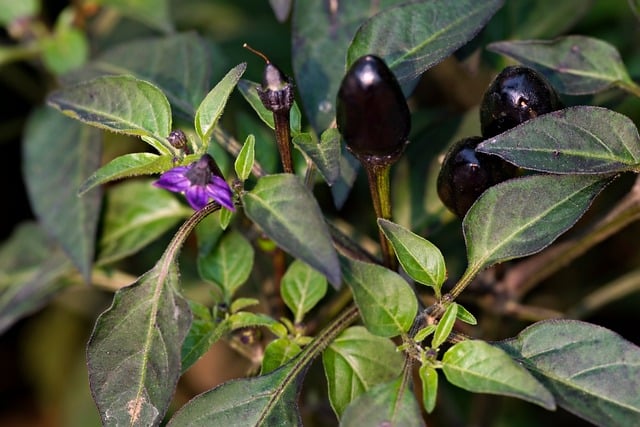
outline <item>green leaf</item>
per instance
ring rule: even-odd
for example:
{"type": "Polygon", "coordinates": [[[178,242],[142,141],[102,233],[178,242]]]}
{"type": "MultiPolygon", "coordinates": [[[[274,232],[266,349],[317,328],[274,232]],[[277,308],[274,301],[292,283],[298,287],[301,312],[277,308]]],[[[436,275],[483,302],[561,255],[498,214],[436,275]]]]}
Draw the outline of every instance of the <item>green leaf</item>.
{"type": "Polygon", "coordinates": [[[549,410],[554,410],[556,406],[554,396],[527,371],[502,350],[492,346],[486,342],[477,340],[468,340],[457,343],[444,354],[442,361],[442,369],[448,381],[457,386],[471,392],[503,395],[519,398],[541,406],[549,410]]]}
{"type": "Polygon", "coordinates": [[[388,426],[417,427],[425,425],[415,397],[401,379],[398,379],[387,383],[379,384],[357,398],[346,409],[340,423],[341,427],[388,426]]]}
{"type": "Polygon", "coordinates": [[[446,267],[444,259],[439,249],[430,242],[399,225],[384,219],[378,219],[378,224],[381,229],[389,240],[394,249],[402,267],[413,280],[433,288],[438,298],[439,296],[441,287],[446,279],[446,267]]]}
{"type": "Polygon", "coordinates": [[[102,197],[101,191],[96,191],[83,198],[77,197],[77,185],[83,181],[99,166],[101,158],[101,135],[98,131],[68,118],[51,109],[43,108],[34,111],[27,122],[23,144],[23,171],[30,202],[36,216],[46,232],[57,240],[85,279],[89,283],[95,248],[96,234],[102,197]]]}
{"type": "Polygon", "coordinates": [[[154,28],[167,32],[173,31],[173,24],[171,18],[169,0],[96,0],[96,3],[116,9],[124,15],[146,24],[154,28]]]}
{"type": "Polygon", "coordinates": [[[238,288],[248,279],[253,267],[254,257],[254,250],[250,243],[243,235],[236,231],[231,231],[224,235],[214,250],[207,254],[198,258],[198,267],[200,274],[203,278],[216,284],[220,289],[223,295],[224,302],[231,304],[231,299],[238,288]]]}
{"type": "Polygon", "coordinates": [[[98,318],[87,349],[90,388],[104,425],[146,426],[159,424],[168,408],[181,372],[181,349],[191,323],[191,315],[188,304],[176,291],[178,284],[178,270],[175,262],[169,256],[167,252],[150,271],[146,273],[134,284],[119,290],[115,295],[111,307],[98,318]]]}
{"type": "Polygon", "coordinates": [[[311,125],[317,134],[330,127],[336,115],[335,97],[346,68],[345,63],[347,48],[358,28],[367,18],[391,5],[396,4],[398,0],[351,0],[340,2],[339,8],[333,9],[325,3],[316,1],[297,1],[292,14],[292,39],[296,41],[292,46],[292,59],[296,85],[302,96],[303,106],[311,125]]]}
{"type": "Polygon", "coordinates": [[[327,282],[324,276],[300,260],[295,260],[288,268],[281,281],[281,291],[282,299],[294,315],[294,323],[301,323],[305,314],[309,312],[324,296],[327,290],[327,282]]]}
{"type": "MultiPolygon", "coordinates": [[[[258,115],[263,122],[268,125],[271,129],[275,129],[275,124],[272,112],[266,108],[260,99],[258,93],[258,89],[262,85],[242,78],[237,85],[238,90],[258,115]]],[[[301,132],[301,113],[295,101],[290,112],[290,125],[292,134],[295,135],[301,132]]]]}
{"type": "Polygon", "coordinates": [[[611,179],[598,176],[582,175],[534,175],[501,183],[488,189],[472,206],[463,220],[463,229],[467,246],[467,255],[470,266],[468,270],[479,270],[485,267],[514,258],[526,256],[542,250],[573,225],[587,209],[594,198],[611,179]]]}
{"type": "Polygon", "coordinates": [[[303,426],[298,407],[298,396],[304,374],[304,370],[297,369],[296,363],[290,363],[284,367],[262,376],[229,381],[192,399],[179,410],[168,423],[168,427],[195,426],[224,426],[228,427],[269,426],[303,426]]]}
{"type": "Polygon", "coordinates": [[[583,106],[576,106],[540,116],[480,144],[477,149],[483,152],[497,155],[524,168],[551,173],[586,174],[603,174],[630,171],[640,172],[640,136],[636,127],[632,120],[621,114],[601,107],[583,106]]]}
{"type": "Polygon", "coordinates": [[[353,260],[342,256],[341,260],[344,281],[349,285],[353,293],[354,299],[360,311],[364,324],[370,332],[378,336],[391,337],[399,335],[409,330],[417,313],[418,307],[416,296],[407,282],[396,273],[384,267],[374,264],[353,260]]]}
{"type": "Polygon", "coordinates": [[[86,36],[84,32],[76,28],[63,28],[56,26],[56,32],[50,37],[46,38],[41,41],[42,53],[42,58],[45,65],[49,70],[57,74],[64,74],[83,65],[87,60],[89,56],[89,44],[86,36]]]}
{"type": "Polygon", "coordinates": [[[168,149],[160,143],[168,136],[171,130],[171,108],[165,95],[156,87],[150,83],[128,76],[105,76],[66,87],[52,93],[48,98],[48,103],[67,115],[88,124],[104,129],[131,135],[149,137],[144,141],[150,142],[160,153],[169,153],[168,149]]]}
{"type": "Polygon", "coordinates": [[[186,372],[192,365],[210,349],[212,345],[220,339],[223,335],[229,331],[229,323],[223,320],[221,321],[213,319],[210,309],[193,301],[189,301],[189,306],[193,316],[193,321],[182,346],[181,353],[182,366],[181,367],[182,373],[186,372]]]}
{"type": "Polygon", "coordinates": [[[211,133],[215,127],[232,92],[238,81],[246,69],[246,63],[241,63],[229,71],[225,76],[206,96],[198,108],[195,115],[195,127],[196,131],[206,147],[209,141],[211,133]]]}
{"type": "Polygon", "coordinates": [[[422,385],[422,391],[423,405],[426,412],[430,413],[434,410],[437,398],[438,380],[438,375],[436,369],[426,363],[419,368],[419,374],[422,385]]]}
{"type": "Polygon", "coordinates": [[[437,325],[433,324],[431,324],[426,326],[419,330],[418,331],[413,338],[415,342],[419,343],[426,339],[428,336],[435,332],[437,325]]]}
{"type": "Polygon", "coordinates": [[[283,325],[267,315],[262,313],[245,312],[241,311],[241,312],[234,313],[228,317],[228,321],[231,330],[235,330],[245,328],[260,327],[264,326],[272,330],[277,336],[286,336],[287,331],[283,325]]]}
{"type": "Polygon", "coordinates": [[[227,64],[222,53],[204,41],[195,33],[191,32],[156,38],[148,38],[137,40],[130,40],[107,50],[81,70],[64,77],[64,81],[69,84],[103,75],[115,75],[130,74],[140,79],[154,83],[165,93],[175,111],[187,120],[193,120],[196,109],[211,87],[212,75],[223,75],[227,70],[227,64]],[[211,60],[214,54],[216,61],[211,60]]]}
{"type": "Polygon", "coordinates": [[[466,323],[471,325],[475,325],[477,324],[477,320],[474,315],[461,305],[457,303],[457,318],[462,321],[466,323]]]}
{"type": "Polygon", "coordinates": [[[130,153],[115,158],[105,165],[101,167],[90,176],[80,187],[78,191],[78,195],[82,196],[88,191],[99,185],[126,177],[141,175],[149,175],[163,172],[171,168],[173,164],[172,156],[167,155],[161,156],[150,153],[130,153]]]}
{"type": "Polygon", "coordinates": [[[330,128],[322,133],[320,142],[315,141],[313,137],[310,133],[301,133],[293,137],[293,142],[305,155],[309,157],[325,180],[328,185],[332,185],[340,178],[340,155],[341,145],[340,147],[341,136],[339,132],[336,128],[330,128]]]}
{"type": "Polygon", "coordinates": [[[248,307],[255,306],[260,304],[260,300],[255,298],[238,298],[233,301],[229,307],[229,313],[235,313],[248,307]]]}
{"type": "Polygon", "coordinates": [[[370,333],[365,327],[355,326],[347,329],[340,334],[323,353],[322,358],[329,391],[329,398],[332,407],[337,416],[341,417],[346,407],[356,398],[376,385],[397,378],[401,373],[403,365],[403,356],[395,350],[395,345],[389,339],[376,336],[370,333]]]}
{"type": "Polygon", "coordinates": [[[457,303],[453,302],[447,306],[445,312],[437,324],[435,332],[432,341],[432,348],[436,349],[440,347],[447,339],[453,329],[455,322],[457,318],[458,307],[457,303]]]}
{"type": "Polygon", "coordinates": [[[236,174],[241,181],[246,181],[249,177],[255,161],[255,136],[251,133],[246,139],[235,161],[234,166],[236,174]]]}
{"type": "Polygon", "coordinates": [[[165,233],[173,227],[181,220],[187,218],[193,213],[191,209],[180,203],[171,193],[153,186],[150,180],[125,182],[109,188],[106,197],[106,205],[100,242],[98,262],[102,264],[110,263],[128,256],[138,251],[165,233]]]}
{"type": "Polygon", "coordinates": [[[450,55],[473,38],[485,25],[494,14],[502,7],[504,0],[488,0],[480,2],[472,0],[462,0],[450,1],[445,4],[428,0],[401,4],[383,11],[375,15],[360,27],[348,49],[347,58],[347,66],[351,65],[360,57],[369,54],[375,54],[385,61],[407,93],[412,89],[421,74],[450,55]]]}
{"type": "Polygon", "coordinates": [[[6,27],[15,20],[21,18],[33,17],[38,14],[40,5],[38,0],[24,0],[20,1],[10,0],[0,0],[0,26],[6,27]]]}
{"type": "Polygon", "coordinates": [[[573,95],[592,94],[602,91],[620,82],[632,82],[616,47],[602,40],[583,36],[567,36],[551,40],[529,40],[496,42],[488,45],[487,49],[513,58],[523,64],[541,71],[549,78],[555,89],[562,93],[573,95]]]}
{"type": "Polygon", "coordinates": [[[537,323],[527,328],[516,337],[496,344],[506,351],[526,368],[546,387],[553,393],[559,406],[597,425],[606,426],[638,425],[640,421],[640,348],[613,332],[600,326],[573,320],[552,320],[537,323]]]}
{"type": "Polygon", "coordinates": [[[273,371],[283,365],[301,352],[301,348],[297,344],[286,337],[282,338],[279,338],[272,341],[265,347],[263,360],[260,374],[263,375],[273,371]]]}
{"type": "Polygon", "coordinates": [[[295,257],[300,259],[326,276],[329,281],[335,288],[339,288],[341,281],[341,276],[338,258],[330,237],[328,229],[316,200],[310,192],[302,183],[298,177],[290,174],[278,174],[261,177],[253,190],[241,196],[245,212],[250,219],[263,229],[265,234],[273,240],[283,249],[295,257]]]}
{"type": "Polygon", "coordinates": [[[68,281],[60,279],[66,274],[73,272],[73,267],[67,256],[47,238],[45,234],[37,224],[32,222],[27,222],[17,225],[13,232],[0,246],[0,296],[0,335],[8,330],[15,322],[45,305],[53,296],[66,286],[68,281]]]}

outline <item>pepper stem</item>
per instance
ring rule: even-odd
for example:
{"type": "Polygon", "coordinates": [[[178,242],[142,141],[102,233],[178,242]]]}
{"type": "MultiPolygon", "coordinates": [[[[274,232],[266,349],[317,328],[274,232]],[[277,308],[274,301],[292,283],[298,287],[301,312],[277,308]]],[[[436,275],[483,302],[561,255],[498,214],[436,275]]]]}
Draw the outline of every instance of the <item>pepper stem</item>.
{"type": "MultiPolygon", "coordinates": [[[[380,163],[370,162],[362,162],[367,172],[369,186],[374,208],[377,218],[381,218],[391,220],[392,212],[390,197],[390,181],[389,179],[391,163],[384,162],[380,163]]],[[[379,231],[379,237],[383,259],[383,262],[386,267],[395,271],[398,266],[393,248],[389,241],[380,228],[379,231]]]]}
{"type": "Polygon", "coordinates": [[[273,112],[276,138],[279,152],[284,172],[287,173],[294,173],[293,166],[291,147],[290,118],[289,119],[290,110],[278,111],[273,112]]]}

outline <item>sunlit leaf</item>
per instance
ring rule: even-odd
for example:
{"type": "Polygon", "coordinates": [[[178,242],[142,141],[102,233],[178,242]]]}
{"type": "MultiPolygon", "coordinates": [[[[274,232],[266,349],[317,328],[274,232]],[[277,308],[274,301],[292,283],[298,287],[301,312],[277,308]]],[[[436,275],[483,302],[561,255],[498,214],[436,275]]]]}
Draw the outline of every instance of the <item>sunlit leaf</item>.
{"type": "Polygon", "coordinates": [[[432,341],[432,348],[438,348],[445,342],[452,331],[457,317],[458,306],[455,302],[448,305],[443,315],[440,319],[436,327],[432,341]]]}
{"type": "Polygon", "coordinates": [[[34,111],[27,122],[23,143],[23,172],[31,206],[36,216],[46,232],[57,240],[79,270],[85,280],[89,282],[95,250],[95,244],[102,197],[101,191],[95,191],[80,199],[77,195],[77,185],[86,179],[100,164],[102,144],[100,132],[64,116],[53,109],[43,108],[34,111]]]}
{"type": "Polygon", "coordinates": [[[540,116],[480,144],[477,149],[482,152],[495,154],[524,168],[551,173],[594,174],[616,173],[626,171],[640,171],[640,137],[633,121],[624,115],[604,108],[589,106],[576,106],[540,116]]]}
{"type": "Polygon", "coordinates": [[[637,425],[640,421],[640,348],[612,331],[596,325],[573,320],[552,320],[537,323],[527,328],[516,337],[496,344],[506,351],[526,368],[546,387],[552,392],[559,406],[597,425],[612,426],[637,425]]]}
{"type": "Polygon", "coordinates": [[[196,131],[205,145],[207,145],[214,127],[215,127],[232,92],[240,78],[246,69],[246,63],[241,63],[229,71],[223,78],[206,96],[198,108],[195,115],[195,127],[196,131]]]}
{"type": "Polygon", "coordinates": [[[386,382],[398,377],[402,371],[403,361],[401,353],[396,351],[394,343],[388,339],[373,335],[367,329],[360,326],[355,326],[347,329],[335,339],[323,353],[323,363],[329,391],[329,398],[336,415],[340,417],[350,402],[379,383],[386,382]]]}
{"type": "Polygon", "coordinates": [[[426,412],[430,413],[434,410],[437,398],[438,380],[438,375],[436,369],[426,363],[419,368],[419,374],[422,384],[423,405],[426,412]]]}
{"type": "Polygon", "coordinates": [[[418,307],[416,296],[407,282],[395,272],[379,265],[358,261],[343,257],[341,260],[344,280],[350,287],[364,323],[368,330],[375,335],[386,337],[391,337],[399,335],[409,330],[417,313],[418,307]]]}
{"type": "Polygon", "coordinates": [[[457,386],[472,392],[504,395],[519,398],[541,406],[550,410],[555,409],[555,401],[553,395],[524,368],[511,358],[503,351],[483,341],[477,340],[467,340],[456,344],[445,353],[442,360],[442,369],[448,381],[457,386]]]}
{"type": "Polygon", "coordinates": [[[446,278],[446,267],[444,259],[439,249],[432,243],[399,225],[384,219],[378,219],[378,224],[391,243],[402,266],[409,276],[414,280],[418,282],[434,288],[437,297],[440,295],[440,289],[446,278]]]}
{"type": "Polygon", "coordinates": [[[487,49],[513,58],[525,65],[536,68],[542,72],[549,78],[555,89],[562,93],[573,95],[590,94],[604,90],[620,82],[632,82],[616,47],[602,40],[589,37],[572,35],[551,40],[523,40],[496,42],[488,45],[487,49]]]}
{"type": "Polygon", "coordinates": [[[376,386],[360,396],[347,407],[339,424],[344,427],[381,426],[425,427],[417,401],[407,385],[400,379],[376,386]]]}
{"type": "Polygon", "coordinates": [[[159,424],[167,410],[181,372],[181,349],[191,323],[191,315],[188,304],[176,291],[178,283],[178,270],[174,261],[165,254],[153,268],[132,285],[121,289],[115,294],[112,306],[98,318],[87,348],[87,360],[91,390],[104,425],[146,426],[159,424]]]}
{"type": "Polygon", "coordinates": [[[286,337],[282,338],[279,338],[272,341],[265,347],[263,360],[261,370],[261,375],[271,372],[283,365],[301,352],[301,348],[297,344],[286,337]]]}
{"type": "Polygon", "coordinates": [[[247,216],[262,228],[264,232],[282,248],[293,256],[302,260],[326,276],[329,281],[337,289],[341,283],[341,276],[338,258],[321,211],[314,197],[302,183],[299,177],[289,174],[267,175],[261,178],[254,189],[242,195],[242,200],[247,216]]]}
{"type": "Polygon", "coordinates": [[[108,130],[138,136],[145,136],[151,139],[150,143],[159,151],[165,153],[170,152],[158,141],[163,141],[169,134],[171,130],[171,108],[165,95],[156,87],[149,83],[130,76],[105,76],[62,88],[52,93],[48,98],[49,104],[71,117],[91,125],[108,130]]]}
{"type": "Polygon", "coordinates": [[[407,93],[412,90],[418,78],[422,73],[447,57],[474,37],[503,4],[505,0],[488,0],[480,2],[472,0],[436,1],[435,0],[411,2],[387,9],[369,19],[359,29],[349,47],[347,58],[347,67],[363,55],[374,54],[382,58],[392,70],[407,93]]]}
{"type": "Polygon", "coordinates": [[[241,150],[236,159],[234,165],[235,170],[236,174],[241,181],[244,181],[249,178],[252,169],[254,164],[255,158],[255,137],[251,133],[246,139],[241,150]]]}
{"type": "Polygon", "coordinates": [[[295,260],[288,268],[281,280],[281,291],[282,299],[294,315],[294,322],[298,323],[302,322],[304,315],[312,309],[324,296],[327,290],[327,282],[324,276],[300,260],[295,260]]]}
{"type": "Polygon", "coordinates": [[[169,422],[170,427],[190,426],[219,425],[228,427],[269,426],[302,426],[302,422],[298,408],[298,395],[304,372],[300,370],[294,362],[263,376],[234,380],[225,383],[196,397],[182,407],[169,422]]]}
{"type": "Polygon", "coordinates": [[[180,203],[176,197],[167,191],[154,187],[149,180],[126,182],[109,188],[106,197],[106,205],[99,248],[98,261],[102,264],[109,263],[135,253],[165,233],[181,220],[190,216],[194,211],[180,203]]]}
{"type": "Polygon", "coordinates": [[[599,176],[581,175],[535,175],[504,182],[488,189],[472,206],[463,220],[463,228],[467,245],[467,255],[471,269],[480,269],[507,260],[532,254],[544,248],[573,225],[581,217],[597,194],[604,188],[610,179],[599,176]]]}

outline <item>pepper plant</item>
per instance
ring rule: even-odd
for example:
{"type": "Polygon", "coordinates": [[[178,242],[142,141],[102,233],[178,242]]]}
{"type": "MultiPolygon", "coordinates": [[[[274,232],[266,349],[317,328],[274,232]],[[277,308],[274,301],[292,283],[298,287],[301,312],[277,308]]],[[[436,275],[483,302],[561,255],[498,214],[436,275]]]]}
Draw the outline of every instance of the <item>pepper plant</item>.
{"type": "MultiPolygon", "coordinates": [[[[537,424],[569,419],[605,426],[640,425],[640,349],[630,329],[615,330],[585,319],[619,300],[637,301],[640,273],[636,265],[620,272],[610,283],[580,290],[586,275],[565,275],[566,288],[544,289],[546,283],[622,232],[640,219],[640,138],[637,127],[639,90],[615,45],[578,29],[600,4],[567,0],[272,1],[267,27],[290,40],[290,50],[249,24],[241,34],[248,39],[230,43],[198,26],[198,9],[212,18],[222,12],[251,19],[254,6],[240,2],[102,1],[69,4],[48,31],[36,3],[0,1],[0,18],[13,39],[0,62],[32,61],[52,83],[44,105],[31,111],[22,138],[23,174],[36,222],[25,222],[3,243],[0,321],[3,332],[57,297],[83,287],[110,300],[96,319],[86,347],[86,366],[96,420],[107,426],[273,426],[306,425],[384,426],[537,424]],[[442,83],[445,73],[461,75],[469,88],[486,88],[500,69],[516,64],[538,71],[562,97],[562,104],[474,141],[468,150],[506,164],[511,172],[468,200],[448,187],[447,197],[466,199],[459,219],[438,200],[438,176],[444,154],[455,141],[479,134],[481,90],[465,108],[445,108],[453,88],[442,83]],[[199,365],[225,379],[200,388],[189,387],[199,365]],[[223,348],[233,356],[223,364],[210,362],[207,356],[223,348]],[[266,60],[266,66],[243,47],[247,41],[266,60]],[[432,93],[442,93],[443,102],[433,104],[432,93]]],[[[633,20],[640,7],[631,0],[616,12],[633,20]]],[[[615,256],[638,261],[637,243],[615,256]]]]}

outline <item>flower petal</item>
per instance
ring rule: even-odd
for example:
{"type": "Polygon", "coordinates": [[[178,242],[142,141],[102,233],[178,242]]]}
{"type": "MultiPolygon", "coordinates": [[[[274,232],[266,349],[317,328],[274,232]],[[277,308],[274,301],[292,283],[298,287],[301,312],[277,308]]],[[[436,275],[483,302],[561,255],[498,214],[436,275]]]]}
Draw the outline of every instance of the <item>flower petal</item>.
{"type": "Polygon", "coordinates": [[[154,182],[155,186],[174,192],[183,192],[187,190],[191,184],[189,180],[185,175],[185,173],[189,168],[186,166],[182,166],[171,169],[162,174],[158,180],[154,182]]]}
{"type": "Polygon", "coordinates": [[[202,186],[194,186],[189,187],[185,192],[185,196],[187,200],[191,206],[194,210],[199,210],[203,208],[207,204],[209,199],[209,195],[206,190],[206,187],[202,186]]]}
{"type": "Polygon", "coordinates": [[[235,208],[233,204],[233,194],[228,184],[221,178],[217,176],[213,176],[210,185],[209,183],[206,187],[207,192],[211,198],[222,206],[226,208],[231,211],[235,211],[235,208]]]}

